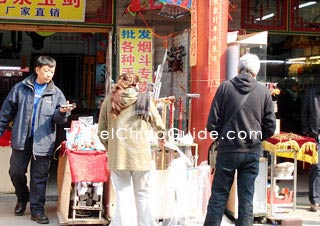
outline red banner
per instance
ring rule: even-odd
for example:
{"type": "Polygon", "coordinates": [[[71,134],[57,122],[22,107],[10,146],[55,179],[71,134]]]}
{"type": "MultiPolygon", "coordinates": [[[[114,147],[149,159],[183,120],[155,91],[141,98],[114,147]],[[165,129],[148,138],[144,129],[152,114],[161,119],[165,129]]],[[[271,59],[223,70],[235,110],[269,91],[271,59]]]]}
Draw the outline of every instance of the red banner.
{"type": "Polygon", "coordinates": [[[214,87],[218,87],[220,84],[220,65],[219,67],[220,62],[221,42],[221,28],[220,30],[221,22],[221,15],[220,17],[221,9],[221,4],[219,1],[215,0],[210,0],[210,8],[209,6],[210,11],[209,32],[208,30],[209,50],[209,57],[208,61],[209,71],[209,79],[210,77],[212,83],[211,86],[214,87]]]}

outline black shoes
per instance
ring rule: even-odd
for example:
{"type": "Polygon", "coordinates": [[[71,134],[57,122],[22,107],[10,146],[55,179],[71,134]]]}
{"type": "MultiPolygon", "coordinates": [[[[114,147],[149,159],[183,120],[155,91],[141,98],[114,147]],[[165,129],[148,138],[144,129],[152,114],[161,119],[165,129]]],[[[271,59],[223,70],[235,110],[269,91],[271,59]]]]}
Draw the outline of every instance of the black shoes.
{"type": "Polygon", "coordinates": [[[49,221],[47,216],[43,213],[39,213],[31,216],[31,220],[35,221],[40,224],[49,224],[49,221]]]}
{"type": "Polygon", "coordinates": [[[15,210],[14,211],[16,216],[21,216],[25,213],[27,202],[24,202],[18,201],[15,207],[15,210]]]}

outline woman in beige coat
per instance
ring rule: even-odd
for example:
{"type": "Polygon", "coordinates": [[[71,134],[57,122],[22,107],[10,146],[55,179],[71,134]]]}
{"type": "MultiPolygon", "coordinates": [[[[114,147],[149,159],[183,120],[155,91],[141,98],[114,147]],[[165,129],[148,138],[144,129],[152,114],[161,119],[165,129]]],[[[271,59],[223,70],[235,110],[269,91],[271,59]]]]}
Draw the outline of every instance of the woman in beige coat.
{"type": "Polygon", "coordinates": [[[151,166],[151,149],[150,145],[151,137],[156,133],[160,147],[164,145],[164,137],[165,127],[161,117],[153,102],[151,101],[149,93],[139,93],[136,87],[139,79],[137,75],[133,73],[128,73],[120,76],[118,83],[114,85],[111,94],[106,97],[102,104],[100,112],[98,127],[100,139],[105,146],[108,153],[108,166],[111,173],[111,178],[116,195],[116,207],[114,217],[114,226],[129,226],[133,225],[133,220],[128,215],[128,211],[125,207],[130,201],[128,192],[133,188],[136,206],[137,218],[138,226],[152,226],[154,225],[149,204],[149,178],[151,166]]]}

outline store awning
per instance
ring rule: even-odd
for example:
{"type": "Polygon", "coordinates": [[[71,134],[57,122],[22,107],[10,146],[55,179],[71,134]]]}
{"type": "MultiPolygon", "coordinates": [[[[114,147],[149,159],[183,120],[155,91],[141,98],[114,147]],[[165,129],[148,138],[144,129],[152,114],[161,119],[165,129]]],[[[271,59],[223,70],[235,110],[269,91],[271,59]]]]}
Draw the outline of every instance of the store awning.
{"type": "Polygon", "coordinates": [[[110,27],[105,27],[81,26],[55,25],[43,25],[23,24],[16,24],[4,23],[0,23],[0,30],[8,30],[23,31],[44,32],[62,32],[71,33],[69,32],[76,33],[107,33],[111,31],[113,29],[110,27]]]}

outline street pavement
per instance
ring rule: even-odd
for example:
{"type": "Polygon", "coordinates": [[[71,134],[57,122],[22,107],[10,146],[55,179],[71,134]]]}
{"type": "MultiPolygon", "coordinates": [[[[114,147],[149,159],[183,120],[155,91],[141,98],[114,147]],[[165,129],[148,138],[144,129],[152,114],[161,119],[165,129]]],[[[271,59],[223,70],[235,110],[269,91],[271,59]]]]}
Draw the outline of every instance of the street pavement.
{"type": "MultiPolygon", "coordinates": [[[[297,204],[296,211],[285,217],[293,218],[297,218],[302,219],[304,226],[320,226],[320,210],[317,212],[309,212],[308,189],[308,179],[307,172],[303,172],[298,174],[298,178],[297,183],[298,187],[297,194],[297,204]]],[[[16,201],[15,194],[0,194],[0,226],[34,226],[38,224],[30,219],[31,218],[30,214],[29,205],[28,203],[27,209],[25,215],[21,216],[14,216],[13,212],[16,201]]],[[[57,196],[55,178],[53,177],[49,182],[47,194],[47,201],[45,210],[48,217],[49,217],[50,223],[49,225],[56,226],[60,225],[56,212],[57,210],[57,196]]],[[[222,226],[230,226],[234,225],[234,222],[225,216],[223,220],[222,226]]],[[[262,224],[254,224],[255,226],[262,225],[276,225],[271,223],[277,223],[281,226],[280,221],[273,221],[275,222],[268,221],[268,223],[262,224]]],[[[194,223],[185,226],[202,226],[202,223],[194,223]]],[[[286,186],[286,184],[279,184],[279,186],[286,186]]],[[[289,183],[284,181],[283,183],[289,183]]]]}

